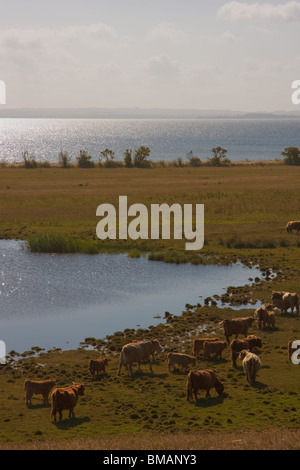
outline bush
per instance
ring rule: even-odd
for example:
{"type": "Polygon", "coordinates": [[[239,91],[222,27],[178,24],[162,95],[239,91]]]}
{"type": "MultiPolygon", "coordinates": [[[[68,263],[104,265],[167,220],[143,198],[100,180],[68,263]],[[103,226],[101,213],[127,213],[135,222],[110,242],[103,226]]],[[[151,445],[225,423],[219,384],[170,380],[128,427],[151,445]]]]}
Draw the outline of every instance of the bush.
{"type": "Polygon", "coordinates": [[[133,167],[132,154],[132,150],[126,149],[126,151],[124,153],[124,161],[125,165],[127,168],[131,168],[133,167]]]}
{"type": "Polygon", "coordinates": [[[100,152],[100,157],[99,166],[101,166],[107,168],[115,168],[121,166],[121,163],[114,160],[114,154],[113,150],[106,148],[106,149],[100,152]],[[104,157],[104,161],[102,164],[102,160],[104,157]]]}
{"type": "Polygon", "coordinates": [[[288,147],[280,154],[285,157],[284,159],[284,163],[288,165],[300,165],[300,149],[297,147],[288,147]]]}
{"type": "Polygon", "coordinates": [[[222,148],[223,147],[215,147],[217,148],[213,148],[212,151],[214,155],[209,159],[208,160],[208,164],[211,166],[226,166],[232,163],[231,162],[226,156],[227,152],[227,150],[222,148]]]}
{"type": "Polygon", "coordinates": [[[187,156],[188,156],[189,164],[190,166],[195,167],[199,167],[201,166],[201,162],[200,158],[193,155],[193,151],[190,151],[187,156]]]}
{"type": "Polygon", "coordinates": [[[91,156],[87,154],[88,153],[84,150],[80,150],[80,155],[77,157],[76,158],[78,162],[78,167],[81,168],[94,168],[94,166],[95,166],[91,156]]]}
{"type": "Polygon", "coordinates": [[[26,149],[23,153],[24,167],[28,169],[35,168],[39,167],[37,162],[33,156],[29,156],[29,153],[26,149]]]}
{"type": "Polygon", "coordinates": [[[60,151],[59,154],[59,162],[63,169],[64,168],[70,168],[72,166],[71,163],[71,158],[68,154],[67,152],[60,151]]]}
{"type": "Polygon", "coordinates": [[[151,162],[146,158],[150,156],[150,151],[149,147],[141,146],[139,149],[135,150],[134,162],[134,166],[138,168],[151,168],[151,162]]]}

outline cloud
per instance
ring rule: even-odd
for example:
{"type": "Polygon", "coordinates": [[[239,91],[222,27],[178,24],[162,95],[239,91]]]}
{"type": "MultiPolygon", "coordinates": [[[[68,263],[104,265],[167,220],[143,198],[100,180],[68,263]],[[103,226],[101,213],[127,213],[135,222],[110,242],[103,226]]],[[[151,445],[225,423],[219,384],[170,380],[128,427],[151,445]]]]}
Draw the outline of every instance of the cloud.
{"type": "Polygon", "coordinates": [[[164,22],[159,24],[150,31],[146,37],[147,41],[166,41],[175,44],[185,44],[188,42],[187,37],[182,31],[178,29],[171,23],[164,22]]]}
{"type": "Polygon", "coordinates": [[[225,4],[219,10],[217,15],[220,18],[233,21],[278,21],[285,22],[300,21],[300,2],[293,1],[285,4],[273,5],[266,3],[263,4],[255,3],[250,4],[233,1],[225,4]]]}
{"type": "Polygon", "coordinates": [[[145,65],[146,70],[153,75],[158,76],[173,76],[179,74],[179,66],[177,62],[172,60],[168,56],[164,54],[160,54],[160,55],[152,57],[148,59],[145,65]]]}

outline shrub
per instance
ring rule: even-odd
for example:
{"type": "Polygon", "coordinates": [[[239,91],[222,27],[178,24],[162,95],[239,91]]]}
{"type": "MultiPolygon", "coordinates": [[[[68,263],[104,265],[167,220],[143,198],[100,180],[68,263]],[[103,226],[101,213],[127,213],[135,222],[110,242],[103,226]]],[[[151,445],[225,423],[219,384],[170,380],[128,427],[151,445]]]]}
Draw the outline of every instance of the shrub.
{"type": "Polygon", "coordinates": [[[71,163],[71,158],[68,154],[67,152],[60,151],[59,154],[59,162],[62,168],[70,168],[72,166],[71,163]]]}
{"type": "Polygon", "coordinates": [[[284,159],[284,163],[288,165],[300,165],[300,149],[297,147],[288,147],[280,154],[285,157],[284,159]]]}
{"type": "Polygon", "coordinates": [[[28,169],[35,168],[39,167],[37,162],[33,156],[29,156],[29,153],[26,149],[23,153],[24,167],[28,169]]]}
{"type": "Polygon", "coordinates": [[[125,165],[127,168],[131,168],[133,167],[132,154],[132,150],[126,149],[126,151],[124,153],[124,161],[125,165]]]}
{"type": "Polygon", "coordinates": [[[193,151],[190,151],[187,156],[189,161],[189,165],[193,167],[199,167],[201,166],[201,162],[200,158],[193,155],[193,151]]]}
{"type": "Polygon", "coordinates": [[[94,162],[92,161],[92,157],[84,150],[80,150],[80,155],[77,157],[76,158],[78,162],[78,167],[81,168],[94,168],[94,162]]]}
{"type": "Polygon", "coordinates": [[[100,152],[100,157],[99,166],[102,166],[106,168],[115,168],[119,166],[120,166],[120,162],[116,162],[114,159],[115,154],[114,154],[113,150],[106,148],[106,149],[100,152]],[[104,162],[102,164],[102,158],[104,158],[104,162]]]}
{"type": "Polygon", "coordinates": [[[150,151],[149,147],[143,146],[142,146],[138,148],[140,149],[135,150],[134,162],[134,166],[140,168],[151,168],[151,162],[146,158],[150,156],[150,151]]]}
{"type": "Polygon", "coordinates": [[[226,157],[227,151],[228,150],[221,148],[223,147],[218,146],[218,147],[212,149],[212,151],[214,155],[209,159],[208,160],[208,164],[211,166],[226,166],[230,164],[232,162],[226,157]]]}

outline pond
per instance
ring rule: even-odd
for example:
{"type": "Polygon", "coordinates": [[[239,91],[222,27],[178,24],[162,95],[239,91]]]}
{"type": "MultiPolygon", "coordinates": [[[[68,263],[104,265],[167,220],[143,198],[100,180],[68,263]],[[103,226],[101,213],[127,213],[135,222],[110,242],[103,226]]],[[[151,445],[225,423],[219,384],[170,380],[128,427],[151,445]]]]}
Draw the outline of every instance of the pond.
{"type": "Polygon", "coordinates": [[[7,352],[14,350],[21,353],[36,345],[46,349],[57,347],[64,349],[77,348],[86,337],[104,338],[108,335],[126,328],[147,327],[163,322],[164,313],[168,311],[179,316],[187,303],[194,305],[215,294],[223,294],[229,285],[238,286],[249,284],[249,279],[262,275],[258,268],[250,268],[238,263],[230,266],[182,264],[178,265],[149,261],[145,256],[135,259],[123,254],[106,254],[92,255],[70,254],[66,255],[50,254],[34,254],[27,251],[19,240],[0,240],[0,340],[5,342],[7,352]]]}

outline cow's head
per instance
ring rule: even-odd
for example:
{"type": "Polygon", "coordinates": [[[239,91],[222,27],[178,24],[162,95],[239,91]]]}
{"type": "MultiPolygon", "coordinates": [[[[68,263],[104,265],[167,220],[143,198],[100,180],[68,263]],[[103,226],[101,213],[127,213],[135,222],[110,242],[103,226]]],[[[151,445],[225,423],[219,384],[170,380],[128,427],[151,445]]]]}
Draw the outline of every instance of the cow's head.
{"type": "Polygon", "coordinates": [[[223,393],[225,388],[224,383],[220,382],[222,381],[217,381],[215,387],[216,392],[220,395],[223,393]]]}
{"type": "Polygon", "coordinates": [[[161,352],[163,349],[160,344],[158,340],[157,339],[153,339],[152,341],[151,339],[151,343],[154,351],[159,352],[161,352]]]}

